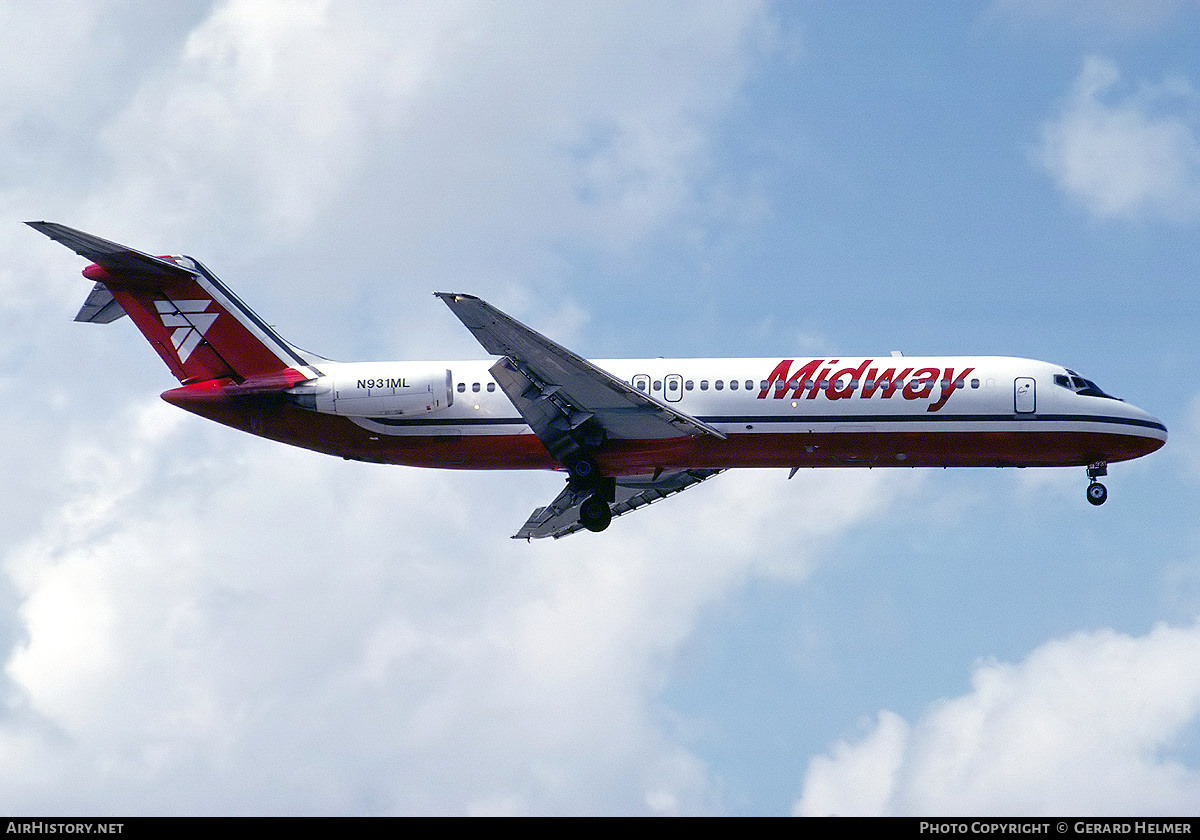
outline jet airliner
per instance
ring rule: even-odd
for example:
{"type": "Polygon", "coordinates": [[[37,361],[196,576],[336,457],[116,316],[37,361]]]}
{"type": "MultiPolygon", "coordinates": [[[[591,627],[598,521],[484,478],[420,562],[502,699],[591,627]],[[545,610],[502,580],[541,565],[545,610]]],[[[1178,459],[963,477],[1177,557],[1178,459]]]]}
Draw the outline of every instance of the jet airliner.
{"type": "Polygon", "coordinates": [[[1022,358],[981,356],[930,357],[880,356],[587,360],[470,294],[435,292],[494,359],[482,361],[335,362],[289,345],[199,261],[187,256],[153,256],[56,223],[26,223],[91,261],[82,274],[95,283],[75,320],[103,324],[128,315],[181,384],[161,395],[173,405],[228,426],[295,446],[365,462],[457,469],[536,469],[565,471],[566,486],[549,505],[537,508],[513,538],[563,537],[580,530],[603,531],[615,518],[735,468],[786,468],[847,467],[1086,467],[1088,502],[1105,502],[1107,465],[1149,454],[1164,445],[1168,431],[1160,421],[1064,366],[1022,358]]]}

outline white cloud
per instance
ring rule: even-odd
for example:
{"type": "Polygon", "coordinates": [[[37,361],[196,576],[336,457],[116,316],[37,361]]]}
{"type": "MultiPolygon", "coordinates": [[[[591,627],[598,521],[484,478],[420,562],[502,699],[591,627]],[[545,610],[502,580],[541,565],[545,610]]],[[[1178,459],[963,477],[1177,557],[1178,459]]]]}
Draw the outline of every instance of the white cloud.
{"type": "Polygon", "coordinates": [[[434,262],[507,275],[531,265],[547,266],[545,247],[563,236],[622,249],[703,200],[699,188],[708,168],[710,131],[770,39],[765,15],[759,3],[578,7],[554,3],[511,5],[464,1],[430,4],[229,1],[192,31],[174,65],[148,78],[102,134],[113,170],[103,209],[133,218],[154,218],[159,234],[208,226],[233,241],[296,242],[320,223],[335,225],[360,258],[394,268],[399,258],[408,270],[434,262]],[[218,205],[238,224],[211,217],[218,205]],[[352,205],[355,225],[340,217],[352,205]]]}
{"type": "MultiPolygon", "coordinates": [[[[22,813],[692,813],[721,810],[723,783],[673,728],[658,698],[675,652],[704,614],[754,578],[803,580],[831,542],[876,517],[891,523],[920,498],[921,475],[902,471],[729,474],[591,535],[549,544],[513,544],[506,536],[561,485],[553,475],[469,475],[355,465],[255,440],[178,413],[149,396],[162,370],[126,321],[108,328],[53,327],[42,317],[83,299],[77,258],[17,226],[0,236],[4,307],[3,421],[8,438],[32,443],[6,449],[0,499],[11,520],[0,548],[4,603],[0,799],[22,813]]],[[[157,20],[131,3],[4,6],[4,32],[37,35],[0,56],[7,109],[0,120],[0,203],[12,218],[52,217],[143,248],[196,252],[253,302],[318,331],[352,346],[372,333],[387,352],[479,353],[469,336],[426,293],[457,280],[568,342],[600,289],[569,290],[563,244],[616,253],[715,216],[737,218],[741,191],[725,179],[711,196],[714,134],[771,43],[771,20],[761,3],[521,4],[200,2],[157,20]],[[52,44],[37,14],[50,7],[64,26],[52,44]]],[[[879,730],[896,742],[908,739],[900,726],[879,730]]]]}
{"type": "MultiPolygon", "coordinates": [[[[14,522],[0,551],[13,617],[5,635],[0,796],[15,813],[697,813],[721,810],[721,783],[675,732],[657,699],[676,650],[704,611],[756,576],[803,579],[826,544],[915,482],[910,473],[835,473],[786,484],[783,474],[731,474],[592,534],[548,545],[512,543],[507,536],[561,485],[554,475],[468,475],[348,464],[246,437],[183,415],[145,395],[157,362],[125,321],[107,328],[47,327],[38,315],[76,305],[86,290],[75,258],[19,229],[13,250],[30,257],[4,275],[12,326],[6,392],[43,394],[51,416],[11,401],[2,416],[15,440],[38,428],[37,445],[4,454],[15,480],[0,489],[14,522]]],[[[114,47],[96,58],[99,78],[127,68],[120,85],[85,85],[96,121],[72,135],[91,167],[84,185],[60,179],[46,160],[41,181],[0,185],[0,203],[81,226],[140,248],[188,250],[207,260],[253,302],[279,300],[345,341],[376,326],[401,332],[401,352],[432,347],[443,329],[470,355],[479,350],[446,312],[424,324],[436,278],[487,277],[497,300],[565,341],[580,328],[582,309],[570,293],[538,293],[563,241],[618,252],[667,227],[705,215],[713,131],[763,52],[770,26],[760,3],[590,7],[546,5],[225,2],[211,6],[139,66],[114,47]],[[341,302],[358,315],[340,321],[341,302]]],[[[81,18],[74,43],[93,43],[109,17],[81,18]]],[[[78,104],[57,90],[58,123],[78,104]]],[[[13,120],[1,142],[20,145],[13,120]]],[[[738,212],[723,192],[717,212],[738,212]]]]}
{"type": "MultiPolygon", "coordinates": [[[[904,487],[905,476],[836,475],[807,491],[780,476],[730,475],[592,535],[549,545],[512,543],[507,536],[561,484],[553,475],[470,475],[356,465],[248,438],[177,412],[147,394],[166,375],[126,320],[102,329],[45,321],[83,300],[78,258],[16,226],[0,239],[23,258],[5,263],[5,395],[5,433],[30,445],[6,449],[0,499],[11,519],[0,548],[4,603],[0,799],[21,813],[693,813],[719,809],[720,784],[664,723],[656,700],[671,654],[704,608],[757,574],[803,577],[820,545],[904,487]],[[808,498],[813,514],[799,521],[791,507],[808,498]]],[[[401,349],[432,345],[422,315],[435,278],[486,277],[498,294],[569,334],[582,320],[572,294],[538,295],[534,275],[555,262],[563,239],[617,251],[704,209],[713,133],[760,56],[769,21],[760,2],[596,7],[475,3],[249,3],[232,0],[143,21],[138,8],[119,3],[74,18],[65,3],[62,49],[29,50],[25,69],[0,50],[0,66],[39,81],[52,100],[24,88],[0,121],[0,149],[20,151],[37,165],[0,174],[0,203],[12,217],[51,217],[142,248],[193,251],[219,270],[253,267],[252,282],[233,282],[252,302],[278,300],[350,342],[371,323],[418,336],[401,349]],[[54,144],[34,143],[26,128],[48,120],[54,144]],[[349,300],[359,318],[340,321],[330,310],[349,300]]],[[[5,7],[7,32],[42,31],[33,7],[5,7]]],[[[472,356],[479,350],[446,312],[443,327],[472,356]]]]}
{"type": "MultiPolygon", "coordinates": [[[[477,353],[468,336],[425,298],[435,288],[456,288],[480,294],[542,324],[577,306],[571,254],[624,251],[667,229],[705,230],[716,220],[737,220],[758,197],[731,177],[713,178],[713,136],[739,91],[773,46],[773,23],[763,2],[579,6],[557,3],[500,4],[467,0],[440,3],[227,1],[146,15],[120,2],[74,17],[64,3],[64,44],[89,44],[89,50],[51,49],[24,66],[0,52],[7,78],[59,79],[51,98],[13,97],[0,128],[0,159],[21,162],[8,169],[0,162],[0,204],[12,218],[51,218],[151,251],[195,253],[254,302],[283,301],[267,313],[286,335],[340,359],[424,352],[434,345],[457,357],[477,353]]],[[[29,308],[29,274],[9,261],[0,272],[5,305],[29,308]]],[[[6,9],[12,33],[41,27],[37,12],[6,9]]],[[[30,254],[30,231],[0,231],[0,246],[30,254]]],[[[67,296],[72,263],[65,252],[53,257],[62,269],[50,281],[67,296]]]]}
{"type": "Polygon", "coordinates": [[[780,474],[734,473],[614,525],[605,535],[531,546],[506,539],[533,506],[557,490],[558,478],[465,475],[349,464],[233,435],[154,403],[117,420],[98,440],[70,445],[63,454],[68,478],[60,504],[2,559],[18,595],[21,635],[6,664],[10,714],[0,725],[0,791],[11,809],[28,812],[385,813],[694,813],[720,810],[720,784],[664,724],[655,700],[671,656],[703,610],[756,575],[804,577],[826,542],[891,502],[913,481],[911,473],[840,472],[788,485],[780,474]]]}
{"type": "Polygon", "coordinates": [[[1140,638],[1107,631],[1084,633],[1042,645],[1019,664],[986,663],[975,668],[971,693],[933,704],[911,725],[893,713],[884,711],[873,729],[860,742],[836,744],[829,755],[811,760],[796,814],[991,815],[1166,815],[1191,813],[1200,797],[1200,769],[1175,755],[1186,735],[1200,723],[1200,625],[1180,628],[1159,625],[1140,638]]]}
{"type": "Polygon", "coordinates": [[[1200,218],[1200,97],[1184,78],[1170,77],[1156,85],[1144,85],[1133,91],[1123,87],[1117,66],[1106,60],[1093,57],[1086,61],[1069,100],[1057,116],[1043,124],[1039,159],[1061,190],[1084,205],[1089,212],[1101,218],[1134,219],[1148,217],[1184,222],[1200,218]]]}

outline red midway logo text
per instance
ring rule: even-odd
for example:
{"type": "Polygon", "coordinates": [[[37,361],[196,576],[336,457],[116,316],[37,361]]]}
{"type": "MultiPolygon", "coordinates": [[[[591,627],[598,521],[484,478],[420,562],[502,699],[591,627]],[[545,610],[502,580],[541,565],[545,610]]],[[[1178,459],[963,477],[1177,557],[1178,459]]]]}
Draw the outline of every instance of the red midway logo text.
{"type": "Polygon", "coordinates": [[[868,399],[879,393],[881,399],[889,399],[899,391],[906,400],[931,399],[937,393],[937,399],[929,404],[926,410],[932,412],[942,408],[956,389],[964,387],[965,377],[974,371],[973,367],[964,368],[956,374],[954,368],[904,368],[898,370],[895,366],[884,369],[873,359],[868,358],[855,366],[836,367],[840,359],[812,359],[793,371],[794,359],[783,359],[773,370],[757,398],[766,399],[772,392],[775,399],[783,399],[790,394],[792,399],[815,399],[819,391],[831,400],[854,398],[856,390],[860,399],[868,399]]]}

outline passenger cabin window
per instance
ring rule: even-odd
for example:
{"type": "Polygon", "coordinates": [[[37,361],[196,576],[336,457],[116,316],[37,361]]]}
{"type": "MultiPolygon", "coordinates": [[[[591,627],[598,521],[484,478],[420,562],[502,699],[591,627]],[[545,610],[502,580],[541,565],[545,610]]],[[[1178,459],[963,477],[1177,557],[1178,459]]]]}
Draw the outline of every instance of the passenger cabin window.
{"type": "Polygon", "coordinates": [[[715,387],[715,390],[719,391],[723,390],[723,380],[716,380],[714,387],[715,387]]]}
{"type": "Polygon", "coordinates": [[[732,380],[729,384],[730,390],[737,390],[739,387],[739,382],[736,380],[732,380]]]}
{"type": "Polygon", "coordinates": [[[700,380],[700,391],[707,391],[709,386],[708,380],[700,380]]]}
{"type": "Polygon", "coordinates": [[[978,389],[980,386],[980,380],[977,378],[973,378],[971,381],[971,389],[978,389]]]}
{"type": "Polygon", "coordinates": [[[489,382],[486,387],[486,390],[490,393],[495,391],[496,385],[494,382],[489,382]]]}
{"type": "Polygon", "coordinates": [[[686,380],[684,386],[685,390],[689,391],[693,390],[693,380],[686,380]]]}
{"type": "Polygon", "coordinates": [[[744,384],[745,390],[753,390],[753,380],[746,380],[744,384]]]}
{"type": "Polygon", "coordinates": [[[481,389],[481,384],[477,382],[472,384],[472,391],[478,393],[481,389]]]}
{"type": "Polygon", "coordinates": [[[457,391],[460,393],[464,393],[466,389],[466,384],[461,382],[457,384],[457,391]]]}

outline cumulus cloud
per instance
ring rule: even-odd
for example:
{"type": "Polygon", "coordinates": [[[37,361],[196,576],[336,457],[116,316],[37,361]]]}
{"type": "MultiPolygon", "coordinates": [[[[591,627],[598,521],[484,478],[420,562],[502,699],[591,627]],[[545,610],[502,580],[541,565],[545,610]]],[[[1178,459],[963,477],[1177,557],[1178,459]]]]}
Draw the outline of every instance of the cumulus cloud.
{"type": "MultiPolygon", "coordinates": [[[[346,463],[239,435],[175,411],[151,396],[166,375],[130,325],[46,327],[83,298],[79,259],[48,243],[36,253],[25,238],[9,250],[30,257],[5,269],[6,391],[37,396],[4,404],[7,434],[35,443],[6,450],[0,500],[13,517],[0,550],[4,603],[0,795],[13,813],[695,813],[720,810],[721,783],[673,728],[658,699],[673,654],[703,611],[758,575],[797,581],[815,566],[820,548],[915,485],[912,474],[845,472],[785,485],[782,475],[730,474],[616,524],[602,536],[525,546],[506,537],[562,486],[559,477],[442,473],[346,463]]],[[[139,9],[117,2],[77,18],[63,2],[64,45],[90,45],[88,66],[73,63],[71,49],[28,50],[32,67],[57,73],[50,107],[30,90],[0,124],[0,147],[28,152],[41,165],[0,181],[0,202],[13,217],[52,216],[139,247],[239,254],[231,268],[256,268],[247,298],[285,300],[312,320],[349,299],[360,319],[339,321],[353,342],[375,310],[413,335],[400,352],[435,344],[411,308],[386,302],[430,290],[430,278],[489,274],[492,289],[564,340],[583,323],[571,294],[537,295],[535,270],[554,265],[561,241],[617,251],[704,211],[714,131],[757,61],[770,23],[759,2],[610,7],[602,14],[561,4],[246,2],[229,0],[138,23],[139,9]],[[41,118],[63,129],[43,156],[21,131],[41,118]],[[62,159],[74,161],[84,178],[58,176],[62,159]]],[[[5,7],[10,32],[39,24],[5,7]]],[[[447,315],[446,333],[464,333],[447,315]]]]}
{"type": "Polygon", "coordinates": [[[1200,627],[1157,626],[1144,636],[1133,637],[1110,631],[1084,633],[1043,644],[1019,664],[990,663],[977,666],[969,694],[935,703],[912,723],[886,710],[861,740],[836,744],[828,754],[811,760],[796,814],[985,815],[1051,815],[1056,814],[1143,815],[1191,813],[1200,794],[1200,769],[1178,753],[1200,720],[1200,627]]]}
{"type": "Polygon", "coordinates": [[[1162,218],[1177,222],[1194,222],[1200,215],[1200,97],[1186,79],[1171,76],[1160,83],[1131,89],[1123,84],[1118,68],[1110,61],[1095,57],[1087,59],[1061,112],[1043,125],[1038,158],[1060,189],[1097,217],[1115,219],[1162,218]]]}
{"type": "MultiPolygon", "coordinates": [[[[63,43],[20,64],[21,43],[0,57],[6,79],[56,80],[45,100],[33,92],[7,100],[0,145],[0,203],[12,218],[52,218],[137,247],[198,255],[224,278],[252,277],[248,301],[283,300],[272,316],[286,336],[319,325],[300,342],[342,359],[412,354],[436,345],[459,357],[477,352],[453,319],[403,317],[434,288],[460,288],[482,295],[530,320],[555,321],[575,305],[568,254],[623,252],[667,229],[703,230],[717,221],[740,218],[754,188],[713,172],[714,130],[773,45],[773,22],[762,1],[578,7],[559,3],[500,4],[467,0],[432,4],[379,2],[226,2],[182,4],[147,15],[131,3],[75,4],[62,0],[63,43]],[[337,328],[342,317],[360,319],[354,332],[337,328]],[[72,18],[74,5],[96,10],[72,18]]],[[[5,8],[9,25],[0,38],[45,26],[36,13],[5,8]]],[[[24,274],[5,265],[0,274],[7,301],[26,300],[24,274]]],[[[3,230],[0,245],[27,252],[22,232],[3,230]]]]}
{"type": "Polygon", "coordinates": [[[720,785],[665,721],[655,699],[672,652],[688,636],[699,612],[756,574],[803,578],[828,540],[894,501],[913,479],[909,473],[837,473],[806,491],[796,484],[784,498],[780,475],[734,474],[616,524],[605,535],[549,544],[512,543],[505,535],[559,484],[551,475],[479,477],[351,464],[236,437],[152,401],[118,418],[100,439],[66,447],[64,496],[34,532],[11,547],[2,559],[19,601],[20,632],[5,665],[9,714],[0,725],[0,788],[14,809],[30,812],[407,813],[695,813],[720,810],[720,785]]]}
{"type": "Polygon", "coordinates": [[[470,0],[433,4],[228,1],[192,30],[174,63],[145,81],[102,133],[113,174],[104,204],[134,218],[156,207],[159,232],[224,226],[210,217],[214,206],[234,209],[241,228],[222,231],[233,240],[295,242],[319,223],[335,225],[364,256],[379,252],[380,233],[387,232],[387,254],[421,268],[461,261],[462,267],[511,273],[530,264],[525,254],[565,236],[607,247],[626,247],[701,200],[713,120],[719,118],[769,41],[769,27],[758,3],[593,8],[548,3],[507,6],[470,0]],[[352,225],[338,215],[348,201],[357,205],[352,225]],[[373,214],[388,220],[387,226],[369,223],[373,214]]]}

